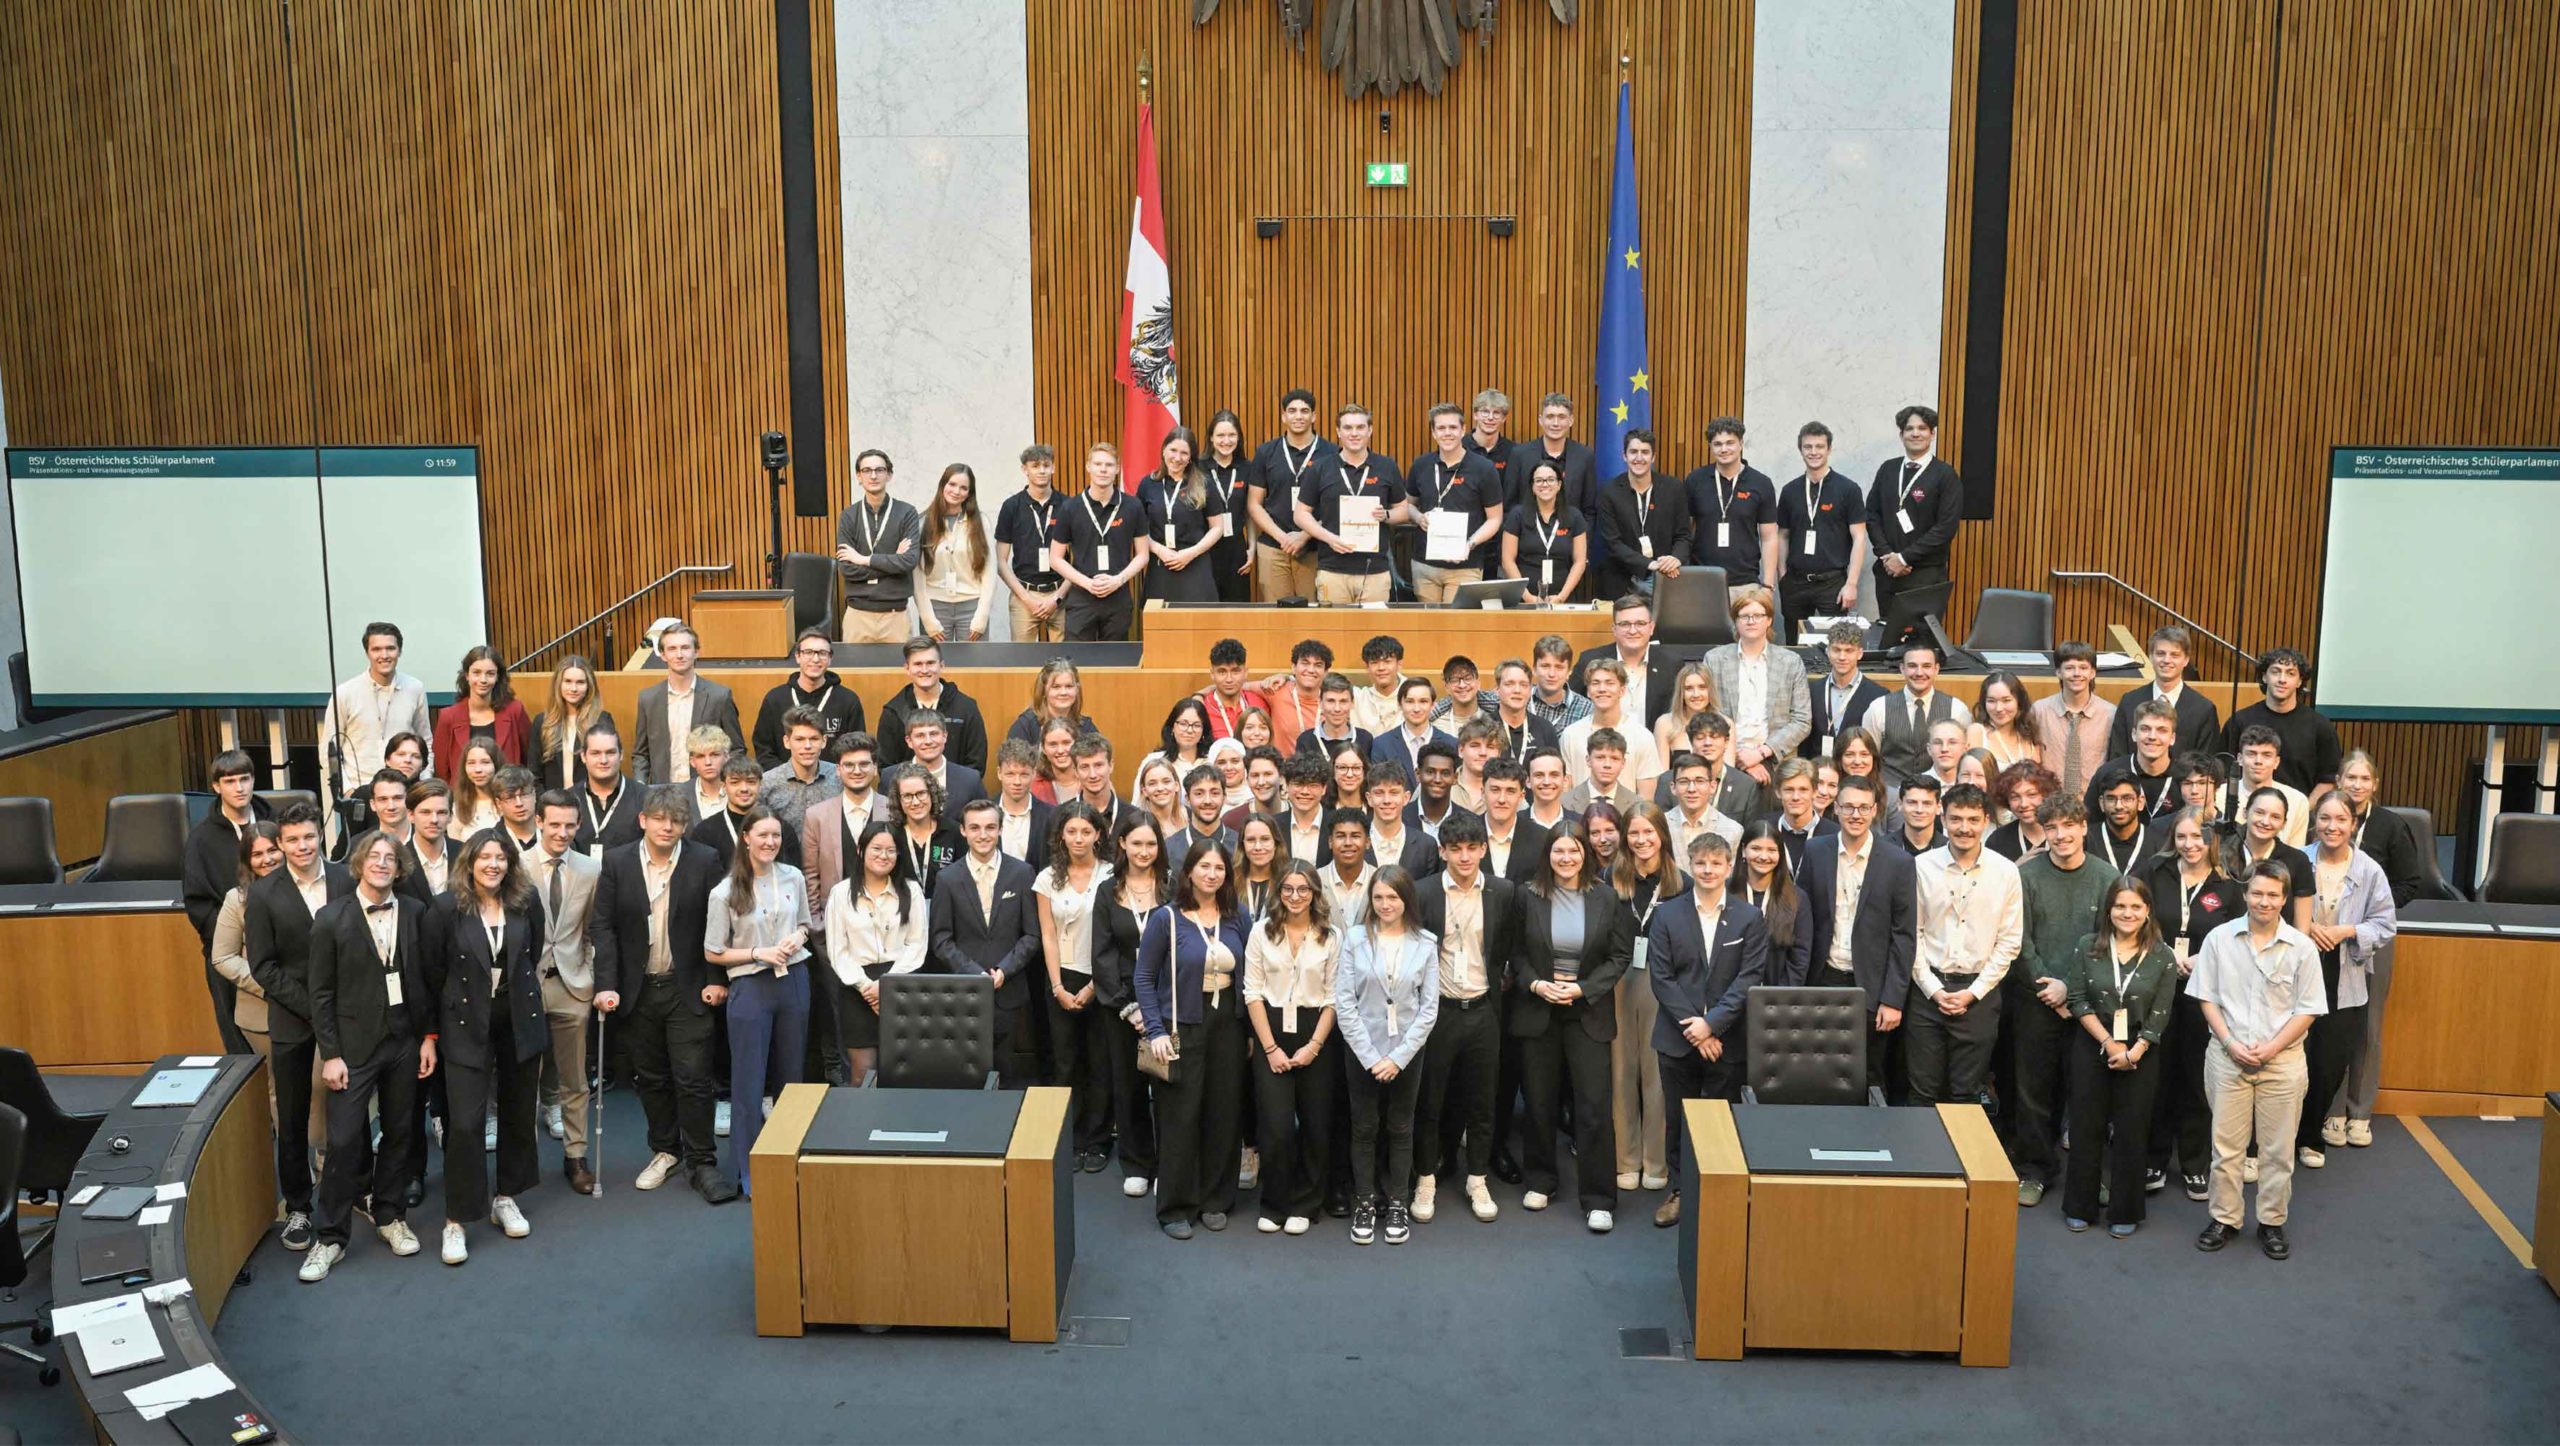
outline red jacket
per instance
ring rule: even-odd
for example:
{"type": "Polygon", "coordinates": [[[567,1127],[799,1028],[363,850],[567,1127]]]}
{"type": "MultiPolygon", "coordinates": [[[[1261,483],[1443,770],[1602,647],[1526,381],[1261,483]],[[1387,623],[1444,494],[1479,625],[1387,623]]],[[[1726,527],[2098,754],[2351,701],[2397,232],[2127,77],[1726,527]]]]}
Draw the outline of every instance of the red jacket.
{"type": "MultiPolygon", "coordinates": [[[[463,753],[472,733],[467,700],[458,700],[438,711],[435,719],[433,745],[436,773],[449,784],[459,777],[463,753]]],[[[487,732],[493,735],[504,762],[530,767],[533,729],[529,716],[519,700],[510,699],[497,713],[487,732]]]]}

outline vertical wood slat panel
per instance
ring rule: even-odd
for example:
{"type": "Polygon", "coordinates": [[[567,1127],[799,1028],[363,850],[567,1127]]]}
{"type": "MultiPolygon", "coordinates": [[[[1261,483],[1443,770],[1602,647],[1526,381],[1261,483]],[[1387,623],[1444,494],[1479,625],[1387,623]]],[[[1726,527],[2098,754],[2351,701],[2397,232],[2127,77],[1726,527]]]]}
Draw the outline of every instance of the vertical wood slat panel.
{"type": "Polygon", "coordinates": [[[1751,0],[1611,0],[1563,27],[1536,4],[1505,6],[1490,47],[1463,35],[1464,56],[1435,99],[1414,88],[1353,103],[1308,52],[1288,50],[1267,6],[1227,5],[1208,26],[1192,26],[1185,6],[1104,0],[1043,0],[1030,8],[1030,53],[1063,60],[1031,71],[1033,303],[1038,432],[1064,452],[1120,437],[1122,396],[1112,376],[1127,242],[1139,55],[1150,56],[1186,421],[1200,429],[1219,407],[1238,410],[1253,442],[1276,432],[1280,393],[1303,384],[1320,394],[1323,410],[1356,399],[1375,410],[1380,450],[1403,460],[1427,448],[1424,408],[1496,385],[1513,399],[1513,436],[1532,433],[1538,396],[1558,390],[1574,399],[1584,440],[1595,434],[1591,364],[1605,236],[1621,32],[1632,55],[1654,409],[1668,467],[1702,463],[1706,419],[1741,406],[1752,20],[1751,0]],[[1409,190],[1367,190],[1361,168],[1372,159],[1409,162],[1409,190]],[[1451,213],[1517,215],[1516,235],[1496,240],[1481,221],[1410,219],[1451,213]],[[1351,220],[1290,220],[1274,241],[1255,237],[1255,217],[1352,216],[1351,220]]]}

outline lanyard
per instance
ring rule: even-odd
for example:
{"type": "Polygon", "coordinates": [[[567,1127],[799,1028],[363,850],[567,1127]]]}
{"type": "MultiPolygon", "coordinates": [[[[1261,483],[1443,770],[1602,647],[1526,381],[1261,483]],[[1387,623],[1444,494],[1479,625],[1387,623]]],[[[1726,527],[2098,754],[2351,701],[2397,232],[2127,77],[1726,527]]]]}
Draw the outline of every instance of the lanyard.
{"type": "Polygon", "coordinates": [[[1212,688],[1201,695],[1204,706],[1211,716],[1213,734],[1220,736],[1232,736],[1240,724],[1242,710],[1240,706],[1232,715],[1227,710],[1218,696],[1216,689],[1212,688]]]}
{"type": "Polygon", "coordinates": [[[1238,467],[1230,462],[1222,479],[1215,464],[1204,464],[1207,477],[1211,485],[1210,496],[1213,503],[1209,510],[1214,514],[1227,512],[1230,507],[1238,467]]]}
{"type": "Polygon", "coordinates": [[[912,872],[920,883],[926,879],[925,869],[933,850],[933,839],[930,835],[920,844],[913,840],[912,834],[901,829],[901,841],[909,855],[912,872]]]}
{"type": "MultiPolygon", "coordinates": [[[[2111,829],[2102,827],[2100,831],[2100,841],[2110,865],[2120,874],[2125,871],[2125,861],[2118,851],[2118,846],[2111,829]]],[[[2137,828],[2136,840],[2128,841],[2127,847],[2139,842],[2140,832],[2137,828]]]]}
{"type": "Polygon", "coordinates": [[[866,557],[876,551],[880,528],[884,525],[891,504],[885,499],[878,513],[874,514],[866,503],[857,507],[859,526],[864,536],[860,550],[866,557]]]}
{"type": "Polygon", "coordinates": [[[1643,489],[1636,489],[1630,484],[1629,490],[1633,497],[1636,510],[1637,528],[1640,533],[1649,526],[1649,518],[1653,489],[1649,486],[1643,489]]]}
{"type": "Polygon", "coordinates": [[[1291,449],[1288,443],[1284,440],[1280,442],[1285,465],[1293,485],[1297,483],[1305,470],[1311,463],[1319,443],[1311,440],[1302,456],[1291,449]]]}
{"type": "Polygon", "coordinates": [[[1354,478],[1354,468],[1347,465],[1337,468],[1347,495],[1365,495],[1365,490],[1372,480],[1369,461],[1365,460],[1357,466],[1358,477],[1354,478]]]}
{"type": "Polygon", "coordinates": [[[1120,496],[1116,489],[1111,490],[1111,505],[1107,508],[1096,510],[1093,504],[1092,489],[1088,489],[1084,497],[1084,504],[1102,544],[1107,545],[1107,534],[1116,522],[1120,496]]]}
{"type": "Polygon", "coordinates": [[[1730,509],[1738,495],[1740,480],[1738,471],[1733,477],[1727,478],[1719,471],[1713,472],[1712,477],[1718,501],[1718,518],[1720,523],[1727,519],[1730,509]]]}
{"type": "Polygon", "coordinates": [[[1911,491],[1927,465],[1924,460],[1905,457],[1903,464],[1897,494],[1897,508],[1906,505],[1911,491]]]}
{"type": "Polygon", "coordinates": [[[1525,764],[1532,736],[1529,717],[1524,716],[1520,723],[1516,726],[1506,722],[1501,723],[1505,734],[1504,751],[1506,755],[1525,764]]]}
{"type": "Polygon", "coordinates": [[[2180,897],[2178,933],[2182,938],[2189,933],[2191,912],[2196,900],[2211,877],[2209,869],[2206,876],[2191,887],[2182,886],[2179,891],[2180,897]]]}
{"type": "Polygon", "coordinates": [[[1540,549],[1543,557],[1552,558],[1556,550],[1555,544],[1562,525],[1562,509],[1560,503],[1552,523],[1541,526],[1535,514],[1531,517],[1532,530],[1538,532],[1540,539],[1540,549]]]}
{"type": "Polygon", "coordinates": [[[582,800],[588,817],[591,831],[600,836],[606,822],[618,808],[619,802],[627,781],[617,778],[614,790],[605,800],[602,812],[597,812],[595,796],[591,788],[586,791],[582,800]]]}
{"type": "Polygon", "coordinates": [[[1829,733],[1835,734],[1852,725],[1846,717],[1846,710],[1855,696],[1858,684],[1853,682],[1846,691],[1826,679],[1826,691],[1828,706],[1829,733]]]}
{"type": "Polygon", "coordinates": [[[2110,940],[2110,963],[2118,1009],[2126,1006],[2126,987],[2133,977],[2138,974],[2143,956],[2137,951],[2131,961],[2131,968],[2127,969],[2126,962],[2110,940]]]}
{"type": "Polygon", "coordinates": [[[1047,571],[1046,550],[1057,500],[1054,494],[1047,502],[1033,502],[1026,493],[1024,497],[1025,506],[1034,522],[1034,543],[1039,571],[1047,571]]]}
{"type": "Polygon", "coordinates": [[[1755,908],[1765,911],[1765,906],[1770,896],[1771,890],[1753,890],[1746,884],[1744,890],[1745,902],[1755,908]]]}
{"type": "Polygon", "coordinates": [[[1817,530],[1819,484],[1808,474],[1802,480],[1803,486],[1804,527],[1807,535],[1811,537],[1817,530]]]}

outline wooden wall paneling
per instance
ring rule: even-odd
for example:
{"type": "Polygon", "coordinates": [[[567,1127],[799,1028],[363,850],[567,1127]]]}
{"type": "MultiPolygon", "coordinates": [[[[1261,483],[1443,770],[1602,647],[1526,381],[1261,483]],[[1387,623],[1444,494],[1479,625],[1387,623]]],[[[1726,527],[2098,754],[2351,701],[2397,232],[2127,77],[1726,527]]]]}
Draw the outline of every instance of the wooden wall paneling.
{"type": "Polygon", "coordinates": [[[1138,56],[1150,56],[1187,420],[1199,428],[1219,406],[1236,408],[1255,442],[1275,431],[1278,395],[1301,383],[1319,392],[1324,410],[1357,399],[1376,413],[1380,448],[1402,461],[1425,449],[1424,409],[1494,384],[1512,396],[1514,436],[1533,431],[1537,397],[1555,389],[1575,398],[1585,439],[1592,436],[1590,358],[1596,324],[1621,31],[1631,43],[1648,286],[1650,370],[1667,461],[1685,468],[1702,458],[1705,419],[1740,406],[1751,6],[1640,0],[1593,6],[1570,28],[1535,7],[1509,7],[1489,48],[1470,48],[1437,99],[1409,87],[1390,100],[1344,101],[1337,80],[1286,46],[1266,10],[1237,7],[1198,28],[1175,6],[1057,0],[1031,10],[1032,53],[1073,59],[1032,72],[1034,311],[1038,430],[1065,451],[1119,437],[1122,401],[1111,371],[1126,248],[1138,56]],[[1413,184],[1402,191],[1366,189],[1360,169],[1369,160],[1408,161],[1413,184]],[[1494,239],[1479,216],[1516,215],[1516,235],[1494,239]],[[1292,217],[1273,241],[1254,236],[1256,216],[1292,217]]]}

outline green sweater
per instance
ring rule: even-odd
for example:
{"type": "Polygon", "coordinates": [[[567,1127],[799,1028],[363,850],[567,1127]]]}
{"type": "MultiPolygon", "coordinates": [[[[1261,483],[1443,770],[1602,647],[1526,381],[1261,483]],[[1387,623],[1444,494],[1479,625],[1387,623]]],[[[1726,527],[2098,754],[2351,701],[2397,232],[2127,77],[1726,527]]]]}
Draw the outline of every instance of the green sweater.
{"type": "Polygon", "coordinates": [[[2031,991],[2043,979],[2064,979],[2069,956],[2080,942],[2101,928],[2099,913],[2105,896],[2119,876],[2116,871],[2084,854],[2079,868],[2066,871],[2056,866],[2048,853],[2038,853],[2018,865],[2024,916],[2023,942],[2011,977],[2031,991]]]}

